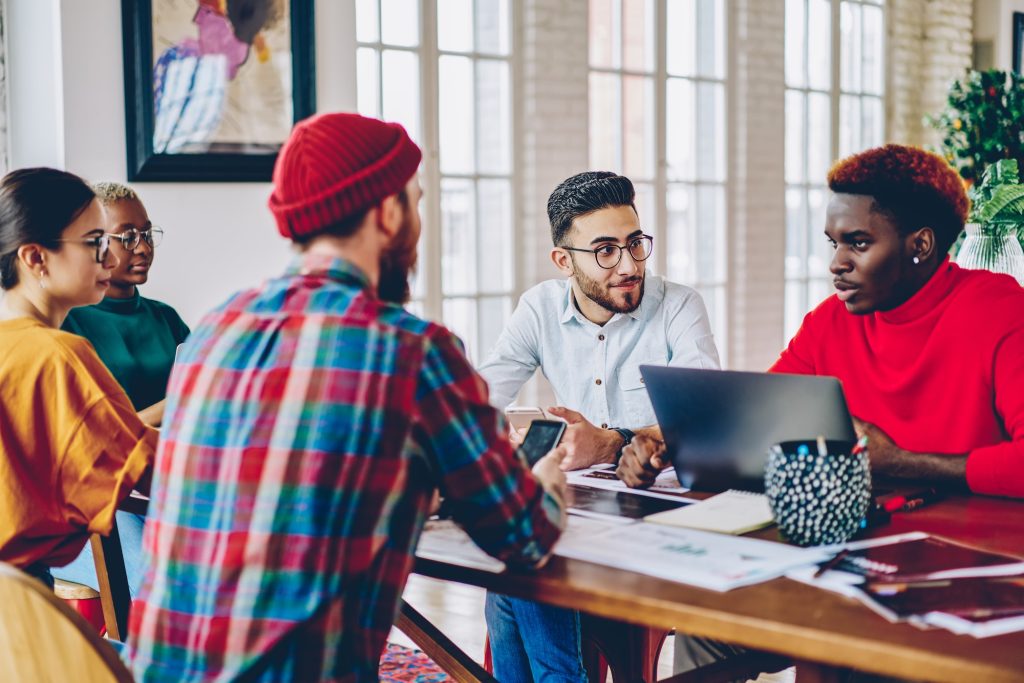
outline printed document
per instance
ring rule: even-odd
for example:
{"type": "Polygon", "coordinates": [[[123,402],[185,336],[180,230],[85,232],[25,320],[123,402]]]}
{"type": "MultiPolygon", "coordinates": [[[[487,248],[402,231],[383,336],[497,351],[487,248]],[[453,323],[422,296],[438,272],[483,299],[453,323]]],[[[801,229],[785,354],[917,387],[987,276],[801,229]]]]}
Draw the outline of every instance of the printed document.
{"type": "Polygon", "coordinates": [[[623,524],[584,517],[569,516],[567,527],[555,548],[556,555],[614,567],[711,590],[722,591],[773,579],[796,567],[818,563],[830,558],[830,554],[818,548],[803,549],[785,544],[641,522],[623,524]]]}

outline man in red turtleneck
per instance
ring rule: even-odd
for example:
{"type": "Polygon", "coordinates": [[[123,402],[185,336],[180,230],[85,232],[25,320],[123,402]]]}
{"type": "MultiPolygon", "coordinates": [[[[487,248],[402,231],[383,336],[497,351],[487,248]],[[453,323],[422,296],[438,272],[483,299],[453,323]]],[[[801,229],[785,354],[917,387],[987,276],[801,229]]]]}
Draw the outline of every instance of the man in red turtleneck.
{"type": "MultiPolygon", "coordinates": [[[[834,193],[828,206],[825,232],[836,251],[830,267],[837,292],[811,312],[770,371],[834,376],[841,380],[858,432],[868,435],[872,471],[886,476],[964,485],[976,493],[1024,498],[1024,289],[1010,276],[959,268],[945,255],[965,224],[968,203],[960,178],[941,157],[913,148],[887,144],[840,161],[829,173],[829,187],[834,193]]],[[[656,444],[642,439],[624,451],[619,473],[627,483],[644,485],[651,477],[644,465],[659,452],[656,444]]]]}

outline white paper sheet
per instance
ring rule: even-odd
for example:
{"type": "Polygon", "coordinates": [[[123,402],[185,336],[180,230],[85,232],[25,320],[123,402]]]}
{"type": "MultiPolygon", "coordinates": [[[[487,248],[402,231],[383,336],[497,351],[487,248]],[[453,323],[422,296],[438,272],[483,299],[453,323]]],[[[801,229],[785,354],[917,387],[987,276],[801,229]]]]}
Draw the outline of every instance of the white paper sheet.
{"type": "Polygon", "coordinates": [[[476,545],[467,533],[452,520],[428,520],[420,537],[416,550],[417,557],[500,574],[506,568],[504,563],[488,555],[476,545]]]}
{"type": "Polygon", "coordinates": [[[773,542],[640,522],[627,525],[570,515],[567,528],[554,550],[557,555],[615,567],[668,580],[718,591],[723,591],[772,579],[795,567],[814,564],[826,560],[829,555],[816,548],[805,549],[773,542]]]}

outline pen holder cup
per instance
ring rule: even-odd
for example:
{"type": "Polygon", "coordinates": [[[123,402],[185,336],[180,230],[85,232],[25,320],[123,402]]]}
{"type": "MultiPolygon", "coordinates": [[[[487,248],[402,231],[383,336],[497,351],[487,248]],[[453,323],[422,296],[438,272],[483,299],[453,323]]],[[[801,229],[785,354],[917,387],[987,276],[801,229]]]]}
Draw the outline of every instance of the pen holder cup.
{"type": "Polygon", "coordinates": [[[817,440],[784,441],[771,447],[765,472],[765,490],[773,514],[783,536],[792,543],[803,546],[839,543],[848,540],[858,529],[871,501],[871,484],[869,464],[866,450],[851,456],[854,442],[826,441],[827,454],[820,455],[817,440]]]}

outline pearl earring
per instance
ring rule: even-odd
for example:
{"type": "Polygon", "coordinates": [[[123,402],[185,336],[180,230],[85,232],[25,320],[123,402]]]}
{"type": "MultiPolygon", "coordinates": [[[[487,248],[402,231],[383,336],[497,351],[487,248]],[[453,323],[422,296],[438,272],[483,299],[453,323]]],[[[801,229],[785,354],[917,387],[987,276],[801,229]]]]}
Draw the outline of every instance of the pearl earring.
{"type": "Polygon", "coordinates": [[[919,257],[915,256],[912,260],[915,265],[919,264],[920,262],[920,261],[919,257]]]}

